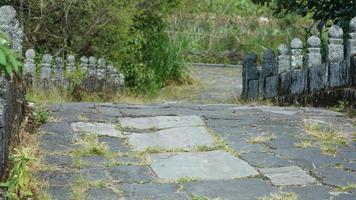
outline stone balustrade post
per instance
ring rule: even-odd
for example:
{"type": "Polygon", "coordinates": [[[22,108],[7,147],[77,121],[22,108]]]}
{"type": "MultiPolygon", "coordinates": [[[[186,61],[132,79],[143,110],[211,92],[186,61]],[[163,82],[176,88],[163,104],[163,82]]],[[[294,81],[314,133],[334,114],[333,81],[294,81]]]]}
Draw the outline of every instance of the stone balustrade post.
{"type": "Polygon", "coordinates": [[[321,44],[321,40],[316,36],[312,36],[308,38],[307,42],[308,46],[307,63],[307,67],[320,66],[322,63],[321,49],[320,50],[321,44]]]}
{"type": "Polygon", "coordinates": [[[327,82],[328,80],[327,85],[330,87],[338,87],[342,86],[346,84],[347,74],[347,64],[344,60],[344,51],[343,36],[343,32],[342,28],[337,25],[333,25],[328,31],[329,40],[328,51],[328,68],[326,72],[327,82]]]}
{"type": "Polygon", "coordinates": [[[262,67],[261,76],[261,80],[263,80],[259,83],[262,85],[262,97],[265,98],[272,98],[277,96],[278,92],[278,64],[274,53],[271,49],[267,48],[264,52],[263,57],[262,67]]]}
{"type": "Polygon", "coordinates": [[[98,65],[96,71],[96,77],[97,79],[96,83],[97,83],[96,87],[96,91],[103,91],[104,89],[105,80],[106,76],[106,60],[104,58],[100,58],[98,61],[98,65]]]}
{"type": "Polygon", "coordinates": [[[64,65],[63,58],[59,57],[57,57],[56,56],[54,65],[52,69],[53,71],[53,77],[52,82],[55,87],[61,88],[63,87],[64,71],[64,65]]]}
{"type": "Polygon", "coordinates": [[[75,56],[73,55],[68,55],[67,58],[66,73],[70,74],[74,72],[75,72],[75,56]]]}
{"type": "Polygon", "coordinates": [[[82,56],[80,59],[80,69],[83,70],[87,75],[88,70],[89,62],[88,58],[86,56],[82,56]]]}
{"type": "Polygon", "coordinates": [[[44,89],[49,89],[51,85],[51,68],[52,56],[49,54],[44,54],[42,58],[41,70],[40,81],[37,81],[40,83],[40,87],[42,87],[44,89]]]}
{"type": "Polygon", "coordinates": [[[320,52],[321,50],[321,41],[319,37],[315,36],[312,36],[307,40],[308,46],[307,65],[309,69],[309,88],[311,93],[319,91],[324,88],[324,87],[325,79],[324,81],[325,73],[325,69],[326,71],[325,65],[322,65],[322,57],[320,52]]]}
{"type": "Polygon", "coordinates": [[[348,77],[348,83],[350,83],[354,86],[356,86],[356,17],[354,17],[350,22],[349,26],[350,28],[349,38],[347,43],[347,55],[348,71],[349,73],[347,77],[348,77]]]}
{"type": "Polygon", "coordinates": [[[279,73],[288,72],[290,70],[291,64],[290,56],[288,54],[288,50],[289,52],[288,46],[286,44],[282,44],[278,46],[278,54],[279,52],[278,61],[278,65],[279,73]]]}
{"type": "Polygon", "coordinates": [[[256,100],[258,99],[259,91],[259,80],[260,74],[257,68],[257,55],[254,53],[250,53],[245,56],[243,66],[242,72],[243,80],[243,90],[242,97],[252,100],[256,100]]]}
{"type": "Polygon", "coordinates": [[[31,87],[35,84],[35,80],[36,66],[34,58],[35,60],[36,53],[34,49],[28,49],[25,54],[24,71],[23,76],[26,86],[31,87]]]}
{"type": "Polygon", "coordinates": [[[297,69],[302,69],[303,67],[303,42],[298,38],[294,38],[291,42],[290,44],[291,48],[291,66],[292,70],[297,69]]]}

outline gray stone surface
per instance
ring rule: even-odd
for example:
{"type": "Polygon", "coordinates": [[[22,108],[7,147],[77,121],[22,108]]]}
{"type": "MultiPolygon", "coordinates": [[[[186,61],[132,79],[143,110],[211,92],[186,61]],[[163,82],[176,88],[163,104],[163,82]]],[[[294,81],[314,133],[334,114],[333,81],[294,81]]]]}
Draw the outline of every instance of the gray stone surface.
{"type": "Polygon", "coordinates": [[[271,193],[275,192],[276,190],[272,185],[260,179],[251,178],[253,179],[244,179],[228,180],[222,181],[224,180],[212,181],[200,181],[188,183],[184,184],[186,191],[190,194],[198,196],[205,196],[213,199],[236,200],[236,199],[241,200],[249,200],[256,199],[260,197],[268,196],[271,193]]]}
{"type": "Polygon", "coordinates": [[[273,184],[277,186],[294,185],[303,185],[312,184],[316,183],[316,179],[300,168],[296,166],[287,166],[289,167],[268,168],[262,168],[260,169],[261,173],[270,179],[273,184]]]}
{"type": "Polygon", "coordinates": [[[192,127],[203,126],[205,125],[202,119],[198,116],[157,116],[157,117],[135,118],[121,118],[119,119],[119,123],[122,128],[126,128],[142,130],[157,129],[175,128],[178,127],[192,127]]]}
{"type": "Polygon", "coordinates": [[[90,188],[85,192],[86,194],[86,200],[117,200],[121,199],[112,189],[106,188],[90,188]]]}
{"type": "Polygon", "coordinates": [[[309,82],[310,80],[309,87],[311,92],[315,92],[319,91],[325,87],[325,69],[326,69],[325,65],[320,65],[322,66],[314,66],[309,69],[309,82]]]}
{"type": "MultiPolygon", "coordinates": [[[[79,176],[83,176],[90,181],[104,181],[105,186],[101,187],[91,186],[85,193],[87,199],[133,199],[137,200],[146,199],[158,200],[175,199],[190,199],[194,196],[203,196],[210,198],[251,200],[281,191],[296,193],[301,200],[326,199],[353,199],[355,192],[345,193],[336,193],[334,187],[338,185],[344,185],[355,182],[354,156],[355,144],[351,142],[349,146],[341,147],[339,154],[334,157],[322,154],[319,147],[299,148],[294,144],[311,138],[303,128],[304,120],[326,122],[331,122],[350,136],[354,130],[351,121],[341,114],[318,108],[302,108],[247,105],[246,106],[226,105],[163,104],[141,105],[113,104],[69,103],[61,105],[54,105],[48,108],[53,116],[61,116],[60,121],[46,123],[40,127],[39,140],[40,152],[45,164],[52,164],[47,170],[36,173],[40,180],[48,181],[50,193],[58,199],[70,199],[70,191],[75,181],[79,176]],[[122,138],[99,135],[99,142],[105,143],[114,154],[109,156],[70,157],[68,153],[82,147],[77,144],[74,136],[78,134],[69,125],[79,121],[87,121],[83,116],[90,116],[90,121],[99,120],[107,123],[113,119],[114,127],[118,117],[129,116],[143,118],[142,116],[198,116],[203,125],[193,127],[194,130],[204,127],[211,129],[232,149],[240,153],[241,160],[221,150],[204,152],[177,152],[139,155],[126,143],[131,131],[138,135],[161,133],[174,129],[179,130],[192,129],[176,122],[164,123],[164,127],[176,123],[178,127],[160,130],[156,128],[158,123],[148,124],[135,130],[126,129],[122,138]],[[253,144],[248,140],[264,133],[271,133],[275,135],[274,139],[263,143],[253,144]],[[200,180],[177,184],[167,183],[180,178],[200,178],[200,180]],[[293,166],[300,167],[284,172],[280,167],[293,166]],[[260,175],[257,171],[265,173],[264,179],[252,178],[260,175]],[[309,171],[312,176],[317,178],[317,183],[313,184],[315,179],[308,175],[309,171]],[[272,183],[286,186],[275,188],[272,183]],[[121,196],[116,196],[115,191],[122,191],[121,196]],[[336,165],[342,169],[334,169],[336,165]]],[[[96,128],[103,133],[103,129],[96,128]]],[[[158,140],[162,142],[162,136],[158,140]]]]}
{"type": "Polygon", "coordinates": [[[115,166],[117,167],[112,167],[108,169],[109,172],[114,181],[118,182],[133,183],[142,183],[151,182],[155,180],[156,179],[153,174],[149,167],[143,166],[115,166]]]}
{"type": "Polygon", "coordinates": [[[308,186],[289,186],[282,189],[283,191],[287,192],[291,192],[297,195],[298,196],[298,200],[313,200],[330,199],[332,195],[329,193],[331,190],[332,189],[326,186],[314,185],[310,185],[308,186]]]}
{"type": "Polygon", "coordinates": [[[321,45],[321,41],[316,35],[309,37],[307,41],[308,45],[307,65],[307,67],[316,67],[321,65],[322,61],[322,57],[320,51],[321,51],[320,47],[321,45]]]}
{"type": "Polygon", "coordinates": [[[314,175],[321,179],[323,182],[329,185],[336,186],[346,186],[356,182],[356,172],[346,171],[342,169],[338,168],[327,167],[329,168],[325,168],[317,169],[312,171],[314,175]]]}
{"type": "Polygon", "coordinates": [[[76,132],[82,133],[95,134],[101,136],[119,137],[123,137],[122,133],[119,130],[117,126],[113,124],[103,123],[95,123],[81,122],[71,123],[71,128],[76,132]]]}
{"type": "Polygon", "coordinates": [[[245,56],[242,70],[243,86],[242,97],[244,97],[250,99],[257,99],[259,92],[259,75],[260,77],[259,70],[258,72],[256,61],[257,63],[257,55],[254,53],[250,53],[245,56]]]}
{"type": "Polygon", "coordinates": [[[307,87],[308,70],[305,70],[300,69],[292,71],[291,78],[291,94],[301,94],[305,92],[307,87]]]}
{"type": "Polygon", "coordinates": [[[176,128],[166,129],[152,133],[133,133],[128,136],[128,142],[137,150],[142,151],[148,148],[154,148],[156,147],[166,149],[176,149],[180,148],[187,149],[192,149],[202,145],[209,146],[213,146],[214,140],[212,137],[204,127],[182,127],[180,128],[176,128]]]}
{"type": "Polygon", "coordinates": [[[161,178],[168,180],[175,180],[180,178],[189,177],[197,177],[204,180],[210,180],[229,179],[245,177],[258,175],[258,172],[247,163],[246,162],[235,157],[226,152],[222,151],[210,151],[212,152],[189,153],[170,153],[152,154],[150,157],[150,164],[154,172],[161,178]]]}
{"type": "Polygon", "coordinates": [[[190,200],[191,198],[184,192],[182,192],[178,191],[179,187],[177,184],[165,183],[148,183],[146,184],[124,184],[118,185],[118,188],[123,191],[124,197],[128,199],[137,200],[145,199],[146,200],[166,200],[170,199],[175,200],[190,200]]]}

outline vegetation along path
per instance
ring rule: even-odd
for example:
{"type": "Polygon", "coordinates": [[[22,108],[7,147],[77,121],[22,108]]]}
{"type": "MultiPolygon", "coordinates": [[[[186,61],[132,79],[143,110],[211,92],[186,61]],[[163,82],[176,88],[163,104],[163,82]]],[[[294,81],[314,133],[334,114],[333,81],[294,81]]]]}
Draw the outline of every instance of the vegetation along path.
{"type": "Polygon", "coordinates": [[[284,108],[265,106],[240,106],[225,104],[200,105],[196,104],[169,104],[135,105],[104,103],[100,104],[90,103],[64,103],[64,104],[49,106],[50,120],[40,127],[39,147],[45,166],[36,172],[36,176],[45,184],[43,192],[54,199],[101,199],[113,200],[117,199],[178,200],[192,199],[196,200],[213,199],[245,200],[260,199],[347,200],[356,199],[356,181],[355,128],[352,121],[342,114],[322,109],[306,108],[284,108]]]}

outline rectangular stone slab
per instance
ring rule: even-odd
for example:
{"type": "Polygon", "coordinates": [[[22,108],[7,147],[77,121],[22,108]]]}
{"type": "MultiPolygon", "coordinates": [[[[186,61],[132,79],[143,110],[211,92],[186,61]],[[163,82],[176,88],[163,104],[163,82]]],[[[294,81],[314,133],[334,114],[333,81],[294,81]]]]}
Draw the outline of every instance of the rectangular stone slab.
{"type": "Polygon", "coordinates": [[[264,175],[270,179],[273,184],[277,186],[296,185],[304,185],[316,183],[316,179],[315,178],[311,176],[302,169],[296,166],[287,166],[289,167],[269,168],[261,168],[260,170],[264,175]]]}
{"type": "Polygon", "coordinates": [[[205,125],[202,119],[198,116],[158,116],[154,117],[132,118],[120,118],[119,121],[121,127],[123,128],[127,128],[143,130],[154,129],[162,129],[180,127],[192,127],[203,126],[205,125]]]}
{"type": "Polygon", "coordinates": [[[101,136],[106,135],[104,136],[117,137],[123,137],[121,131],[117,130],[116,125],[107,123],[95,123],[81,122],[71,123],[71,128],[76,132],[80,132],[84,133],[95,134],[101,136]]]}
{"type": "Polygon", "coordinates": [[[158,176],[160,178],[171,181],[181,178],[194,177],[203,180],[225,180],[244,177],[254,176],[258,175],[258,172],[246,162],[222,150],[217,151],[203,152],[181,153],[170,153],[152,154],[150,157],[150,164],[152,169],[158,176]]]}
{"type": "Polygon", "coordinates": [[[214,144],[214,140],[212,137],[204,127],[182,127],[180,128],[176,128],[166,129],[152,133],[134,133],[128,136],[128,141],[135,149],[139,151],[143,151],[148,148],[153,148],[155,147],[167,149],[167,150],[180,148],[189,149],[193,148],[199,145],[204,145],[211,146],[214,144]]]}

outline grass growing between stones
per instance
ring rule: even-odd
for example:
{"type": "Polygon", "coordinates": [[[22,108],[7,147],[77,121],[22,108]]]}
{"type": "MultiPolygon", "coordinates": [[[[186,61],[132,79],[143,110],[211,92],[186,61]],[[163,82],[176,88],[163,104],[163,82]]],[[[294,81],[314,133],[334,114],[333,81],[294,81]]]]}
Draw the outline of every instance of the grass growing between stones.
{"type": "Polygon", "coordinates": [[[257,199],[259,200],[299,200],[298,196],[296,194],[289,192],[291,193],[276,193],[269,195],[271,196],[267,196],[263,197],[257,199]]]}
{"type": "Polygon", "coordinates": [[[354,183],[347,185],[343,186],[339,186],[338,185],[337,190],[343,192],[348,192],[356,190],[356,183],[354,183]]]}
{"type": "Polygon", "coordinates": [[[114,154],[113,153],[109,151],[107,147],[104,143],[100,143],[98,140],[98,136],[91,134],[88,135],[84,134],[82,135],[81,136],[81,140],[78,142],[81,146],[81,148],[74,150],[70,152],[71,155],[77,157],[99,156],[110,157],[114,154]]]}
{"type": "Polygon", "coordinates": [[[252,138],[249,139],[248,142],[254,144],[258,144],[265,143],[267,142],[275,139],[275,135],[272,133],[264,133],[256,137],[252,138]]]}
{"type": "MultiPolygon", "coordinates": [[[[210,200],[208,198],[203,196],[199,196],[193,195],[192,198],[192,200],[210,200]]],[[[217,198],[217,200],[218,200],[218,199],[217,198]]]]}
{"type": "Polygon", "coordinates": [[[348,140],[346,136],[340,131],[336,128],[329,125],[331,127],[326,127],[318,123],[311,123],[305,122],[304,127],[307,132],[311,137],[312,135],[312,139],[310,142],[312,146],[318,146],[324,154],[335,156],[338,152],[338,151],[341,146],[347,146],[348,144],[348,140]]]}
{"type": "Polygon", "coordinates": [[[83,176],[78,176],[73,183],[72,186],[70,194],[70,199],[73,200],[85,200],[86,198],[86,191],[90,188],[105,188],[107,185],[108,184],[104,181],[89,181],[83,176]]]}

